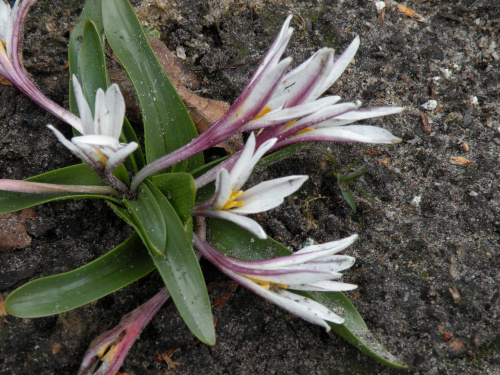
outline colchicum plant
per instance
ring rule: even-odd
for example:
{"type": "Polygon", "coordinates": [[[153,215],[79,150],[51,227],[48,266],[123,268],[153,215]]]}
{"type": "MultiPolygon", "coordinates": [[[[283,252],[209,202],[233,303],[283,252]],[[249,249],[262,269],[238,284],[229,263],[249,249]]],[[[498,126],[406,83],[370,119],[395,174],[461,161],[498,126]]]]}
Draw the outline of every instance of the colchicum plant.
{"type": "Polygon", "coordinates": [[[42,107],[73,127],[74,136],[67,140],[55,126],[47,125],[58,140],[83,163],[22,180],[0,180],[0,213],[6,213],[61,199],[104,199],[119,216],[135,229],[135,234],[110,252],[78,270],[29,282],[10,294],[6,301],[7,312],[17,317],[32,318],[61,313],[94,301],[127,285],[155,270],[159,272],[166,286],[155,297],[126,316],[118,326],[94,340],[82,363],[80,374],[116,374],[135,340],[163,304],[171,297],[188,327],[199,340],[209,345],[215,344],[215,333],[208,293],[199,264],[200,256],[204,257],[232,279],[271,302],[312,323],[336,332],[374,359],[392,367],[405,368],[404,364],[388,352],[375,340],[355,308],[341,292],[357,288],[341,281],[341,272],[352,266],[356,259],[338,253],[347,249],[357,238],[356,233],[344,239],[306,247],[294,253],[268,236],[260,225],[248,215],[270,210],[280,205],[286,197],[296,192],[309,177],[300,175],[277,178],[249,187],[246,183],[254,168],[271,153],[274,161],[286,154],[276,150],[292,145],[310,141],[333,142],[399,143],[400,139],[378,127],[352,124],[359,120],[400,113],[401,107],[361,107],[361,102],[341,103],[338,96],[322,96],[352,61],[360,42],[358,36],[336,60],[332,48],[323,48],[295,69],[289,70],[291,58],[281,58],[292,34],[290,15],[250,80],[229,110],[199,136],[188,113],[160,65],[129,2],[124,0],[88,0],[72,33],[69,46],[70,86],[70,112],[52,102],[33,84],[24,70],[19,42],[24,19],[35,0],[16,1],[12,9],[0,0],[0,75],[42,107]],[[110,83],[105,67],[104,42],[108,43],[132,81],[140,103],[144,128],[144,144],[140,143],[125,116],[125,102],[118,86],[110,83]],[[205,164],[202,152],[242,131],[249,135],[242,150],[216,163],[205,164]]]}

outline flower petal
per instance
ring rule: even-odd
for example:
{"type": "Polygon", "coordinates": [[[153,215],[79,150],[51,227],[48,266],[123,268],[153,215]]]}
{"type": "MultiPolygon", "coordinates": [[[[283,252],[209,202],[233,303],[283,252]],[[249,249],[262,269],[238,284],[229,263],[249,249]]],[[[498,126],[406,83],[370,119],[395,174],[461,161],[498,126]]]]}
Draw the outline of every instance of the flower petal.
{"type": "Polygon", "coordinates": [[[334,104],[340,100],[340,96],[330,96],[308,103],[306,103],[292,107],[279,110],[273,110],[262,117],[251,121],[242,128],[242,131],[250,131],[290,122],[290,121],[299,119],[305,116],[318,112],[324,108],[334,104]]]}
{"type": "Polygon", "coordinates": [[[280,178],[263,182],[244,192],[242,196],[237,199],[244,202],[244,206],[231,209],[231,212],[242,214],[252,214],[267,211],[278,206],[283,202],[285,197],[297,191],[308,178],[308,176],[289,176],[280,178]]]}
{"type": "Polygon", "coordinates": [[[280,147],[283,147],[289,144],[301,142],[319,141],[342,142],[358,142],[367,143],[388,144],[399,143],[403,142],[400,138],[396,137],[386,130],[378,127],[366,125],[346,125],[348,126],[333,127],[317,129],[304,133],[296,134],[291,137],[280,142],[280,147]]]}
{"type": "Polygon", "coordinates": [[[357,285],[337,281],[325,280],[326,281],[321,281],[313,283],[307,284],[289,284],[288,289],[308,291],[338,292],[347,291],[353,290],[357,288],[357,285]]]}
{"type": "Polygon", "coordinates": [[[343,52],[334,62],[327,77],[324,80],[322,85],[318,86],[312,98],[316,98],[322,95],[326,90],[332,86],[335,82],[343,73],[347,67],[353,59],[359,47],[360,43],[360,39],[357,35],[349,46],[343,52]]]}
{"type": "Polygon", "coordinates": [[[219,172],[216,181],[216,188],[214,196],[212,205],[217,208],[221,207],[227,202],[230,197],[231,193],[231,179],[227,170],[223,168],[219,172]]]}
{"type": "Polygon", "coordinates": [[[232,190],[236,191],[241,189],[241,188],[245,183],[253,170],[255,166],[263,155],[276,143],[277,139],[275,138],[270,139],[265,142],[254,152],[255,146],[255,135],[252,133],[249,138],[241,155],[233,167],[230,172],[232,190]]]}
{"type": "Polygon", "coordinates": [[[285,21],[279,33],[273,42],[271,46],[254,73],[249,83],[250,84],[261,74],[263,70],[269,67],[269,66],[277,63],[281,57],[290,39],[293,32],[293,28],[290,28],[289,25],[293,17],[292,15],[289,15],[285,21]]]}
{"type": "Polygon", "coordinates": [[[260,239],[266,239],[267,235],[262,227],[255,221],[247,217],[231,213],[225,210],[213,210],[209,211],[205,211],[202,216],[207,216],[226,220],[231,221],[250,232],[260,239]]]}
{"type": "Polygon", "coordinates": [[[117,167],[124,162],[124,160],[138,148],[138,144],[135,142],[130,142],[124,147],[113,153],[109,158],[106,163],[105,170],[106,172],[110,173],[117,167]]]}
{"type": "Polygon", "coordinates": [[[73,89],[79,113],[79,116],[82,122],[83,130],[83,135],[95,134],[94,122],[90,108],[87,101],[85,97],[81,86],[76,76],[77,75],[72,75],[72,81],[73,89]]]}
{"type": "Polygon", "coordinates": [[[105,97],[105,106],[107,111],[101,124],[101,135],[108,135],[113,137],[119,139],[122,129],[125,112],[125,102],[122,94],[117,84],[113,84],[106,90],[105,97]]]}
{"type": "Polygon", "coordinates": [[[395,107],[384,106],[380,107],[372,107],[360,108],[356,110],[345,113],[330,120],[320,123],[315,126],[317,128],[335,126],[339,126],[349,124],[356,121],[395,114],[402,112],[404,109],[404,107],[395,107]]]}

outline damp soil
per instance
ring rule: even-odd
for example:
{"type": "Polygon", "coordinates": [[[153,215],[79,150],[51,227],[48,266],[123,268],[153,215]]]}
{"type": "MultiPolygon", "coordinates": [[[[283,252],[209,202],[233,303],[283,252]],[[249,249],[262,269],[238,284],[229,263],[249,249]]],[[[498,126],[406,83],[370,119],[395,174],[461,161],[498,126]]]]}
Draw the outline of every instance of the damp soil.
{"type": "MultiPolygon", "coordinates": [[[[388,105],[405,106],[405,113],[368,122],[386,129],[405,140],[394,146],[347,144],[311,145],[333,155],[344,166],[361,156],[368,171],[359,182],[375,201],[356,193],[357,209],[355,214],[344,201],[334,178],[328,175],[334,166],[319,153],[303,151],[254,176],[251,182],[291,174],[309,174],[310,180],[280,208],[257,217],[268,233],[294,250],[313,240],[321,243],[358,233],[360,238],[347,252],[359,260],[345,275],[345,280],[359,285],[358,291],[347,293],[377,339],[410,367],[407,371],[397,371],[378,364],[342,339],[285,312],[243,289],[235,286],[207,262],[202,262],[216,321],[217,344],[210,347],[198,342],[185,326],[172,303],[166,303],[137,341],[120,371],[131,374],[451,374],[500,374],[500,191],[500,5],[496,0],[456,1],[435,0],[406,2],[426,20],[418,23],[391,5],[382,22],[373,1],[350,0],[340,1],[156,1],[133,2],[144,25],[154,26],[169,49],[185,56],[185,65],[195,71],[203,85],[198,93],[215,100],[234,101],[289,13],[293,13],[294,36],[285,55],[292,56],[296,65],[323,45],[341,52],[357,34],[362,40],[355,61],[329,91],[349,101],[359,99],[367,106],[388,105]],[[430,99],[438,102],[435,111],[422,108],[430,99]],[[169,352],[175,370],[158,356],[169,352]],[[458,156],[467,160],[458,165],[450,161],[458,156]],[[424,128],[422,114],[430,121],[424,128]]],[[[37,319],[20,319],[5,315],[0,321],[1,374],[76,374],[83,355],[93,338],[117,324],[122,316],[153,296],[162,286],[156,273],[94,303],[60,315],[37,319]]],[[[102,201],[60,201],[35,208],[24,222],[28,236],[27,244],[0,253],[1,291],[4,297],[26,281],[71,270],[90,262],[127,238],[132,231],[102,201]]],[[[0,86],[0,177],[18,180],[78,162],[53,136],[45,125],[51,123],[70,136],[70,129],[9,86],[0,86]]],[[[62,105],[68,106],[67,46],[71,29],[83,5],[82,1],[41,0],[32,8],[25,31],[24,60],[29,75],[45,94],[62,105]]]]}

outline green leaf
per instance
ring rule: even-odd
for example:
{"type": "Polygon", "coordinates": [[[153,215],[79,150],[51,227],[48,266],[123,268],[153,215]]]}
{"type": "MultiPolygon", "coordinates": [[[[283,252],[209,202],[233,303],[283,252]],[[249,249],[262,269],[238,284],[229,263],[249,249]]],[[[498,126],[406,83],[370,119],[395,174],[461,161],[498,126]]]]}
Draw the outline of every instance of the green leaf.
{"type": "Polygon", "coordinates": [[[338,185],[344,198],[350,206],[353,212],[356,213],[356,204],[352,194],[352,192],[347,183],[338,181],[338,185]]]}
{"type": "Polygon", "coordinates": [[[69,272],[32,281],[19,288],[9,295],[5,303],[7,312],[12,315],[23,318],[34,318],[57,314],[74,309],[114,292],[139,279],[152,271],[155,267],[140,239],[136,234],[105,255],[84,266],[69,272]]]}
{"type": "Polygon", "coordinates": [[[95,113],[95,101],[96,93],[99,88],[106,90],[109,85],[109,81],[106,70],[106,64],[102,40],[101,36],[96,28],[95,23],[91,20],[87,20],[84,25],[81,50],[81,76],[77,77],[81,83],[82,88],[92,113],[95,113]]]}
{"type": "Polygon", "coordinates": [[[158,202],[153,194],[145,184],[141,184],[138,190],[137,201],[125,200],[125,203],[129,210],[129,213],[133,219],[134,226],[143,240],[146,246],[151,249],[155,256],[163,256],[166,247],[167,235],[167,229],[162,209],[159,205],[163,202],[158,202]]]}
{"type": "MultiPolygon", "coordinates": [[[[353,345],[369,356],[385,365],[400,369],[405,369],[406,365],[391,354],[376,340],[357,311],[344,294],[339,292],[317,293],[297,293],[314,299],[330,308],[342,308],[344,312],[342,316],[346,320],[342,325],[330,324],[331,328],[337,333],[353,345]]],[[[262,260],[291,254],[291,251],[271,238],[260,240],[232,222],[214,219],[210,219],[208,223],[210,238],[214,241],[213,246],[220,251],[238,258],[248,260],[262,260]]]]}
{"type": "MultiPolygon", "coordinates": [[[[216,342],[210,303],[204,279],[196,256],[191,244],[190,235],[186,235],[185,230],[191,230],[191,221],[186,222],[186,228],[178,218],[174,209],[164,195],[150,181],[139,185],[139,195],[143,194],[149,199],[153,199],[160,208],[163,214],[163,219],[168,232],[166,238],[166,250],[164,254],[159,255],[145,243],[150,251],[150,255],[162,277],[180,314],[191,331],[203,342],[212,345],[216,342]]],[[[136,217],[122,212],[121,214],[128,222],[136,217]]],[[[140,226],[133,224],[136,228],[140,226]]]]}
{"type": "Polygon", "coordinates": [[[169,201],[184,225],[191,217],[190,215],[192,212],[195,204],[196,188],[195,181],[191,174],[185,173],[169,173],[167,174],[153,176],[152,182],[162,193],[169,201]]]}
{"type": "MultiPolygon", "coordinates": [[[[142,112],[145,130],[146,158],[148,163],[161,157],[179,148],[188,143],[197,136],[195,127],[183,103],[160,65],[128,0],[108,0],[103,2],[102,11],[106,36],[110,45],[125,69],[133,84],[138,96],[142,112]]],[[[187,170],[191,170],[203,164],[203,155],[199,154],[189,158],[187,170]]],[[[181,167],[174,167],[176,171],[185,171],[181,163],[181,167]]]]}
{"type": "MultiPolygon", "coordinates": [[[[4,213],[13,212],[48,202],[65,199],[76,199],[89,198],[104,199],[118,203],[122,203],[115,198],[106,195],[75,193],[44,193],[40,194],[20,193],[5,191],[0,191],[0,214],[4,213]]],[[[26,179],[25,181],[69,185],[83,185],[106,186],[105,184],[90,167],[82,164],[72,166],[56,170],[40,175],[26,179]]]]}
{"type": "MultiPolygon", "coordinates": [[[[75,74],[81,83],[83,82],[82,71],[82,67],[83,65],[81,53],[83,36],[84,31],[87,20],[91,20],[98,31],[103,29],[101,10],[101,0],[87,0],[77,22],[74,27],[70,37],[69,48],[69,63],[70,77],[75,74]]],[[[73,92],[73,91],[70,79],[70,110],[74,113],[78,113],[77,107],[73,92]]]]}
{"type": "Polygon", "coordinates": [[[394,356],[389,352],[378,342],[373,334],[369,330],[366,324],[359,313],[345,295],[340,292],[326,292],[322,293],[315,293],[311,296],[317,300],[327,306],[332,305],[343,309],[342,317],[345,319],[345,323],[340,325],[331,323],[330,328],[364,353],[385,365],[391,367],[398,369],[406,369],[407,365],[394,356]]]}

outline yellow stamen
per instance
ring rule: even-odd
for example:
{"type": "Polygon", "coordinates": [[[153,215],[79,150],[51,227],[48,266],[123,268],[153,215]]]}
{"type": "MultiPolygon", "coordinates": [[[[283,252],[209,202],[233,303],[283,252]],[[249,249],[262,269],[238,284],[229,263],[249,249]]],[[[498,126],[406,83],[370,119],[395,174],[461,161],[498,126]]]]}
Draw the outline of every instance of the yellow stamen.
{"type": "Polygon", "coordinates": [[[97,354],[97,357],[101,358],[106,352],[108,350],[109,346],[103,346],[97,354]]]}
{"type": "Polygon", "coordinates": [[[7,55],[6,48],[6,43],[2,40],[0,38],[0,54],[2,54],[7,55]]]}
{"type": "Polygon", "coordinates": [[[229,198],[224,205],[219,208],[219,210],[226,210],[235,207],[240,207],[244,206],[244,202],[242,201],[235,201],[237,198],[241,196],[244,192],[243,190],[235,191],[232,190],[229,198]]]}
{"type": "Polygon", "coordinates": [[[266,105],[253,119],[254,120],[258,119],[262,117],[268,113],[272,111],[272,109],[266,105]]]}
{"type": "Polygon", "coordinates": [[[241,275],[248,279],[257,284],[266,290],[269,290],[271,286],[278,286],[284,289],[287,289],[287,286],[285,284],[266,281],[249,277],[245,275],[241,275]]]}
{"type": "Polygon", "coordinates": [[[307,127],[303,129],[293,134],[293,135],[297,135],[305,133],[311,131],[315,130],[314,129],[310,127],[307,127]]]}
{"type": "Polygon", "coordinates": [[[94,148],[94,149],[97,153],[99,157],[100,163],[101,161],[102,166],[105,166],[108,159],[105,155],[100,152],[97,148],[94,148]]]}
{"type": "Polygon", "coordinates": [[[116,353],[117,346],[116,345],[112,345],[109,350],[101,359],[102,362],[106,361],[110,364],[113,360],[116,353]]]}
{"type": "Polygon", "coordinates": [[[293,125],[296,121],[297,120],[293,120],[291,121],[286,125],[284,129],[286,129],[293,125]]]}

